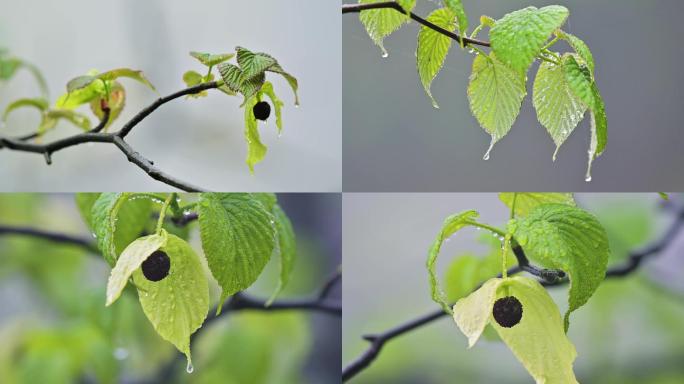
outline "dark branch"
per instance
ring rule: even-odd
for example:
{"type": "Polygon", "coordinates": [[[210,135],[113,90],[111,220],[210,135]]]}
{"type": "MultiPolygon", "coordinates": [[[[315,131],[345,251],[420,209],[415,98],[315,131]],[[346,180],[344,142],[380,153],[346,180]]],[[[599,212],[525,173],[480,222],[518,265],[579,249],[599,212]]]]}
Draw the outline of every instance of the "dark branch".
{"type": "Polygon", "coordinates": [[[44,230],[26,227],[17,227],[4,225],[0,225],[0,235],[14,235],[38,238],[58,243],[78,246],[94,253],[99,253],[99,251],[91,239],[44,230]]]}
{"type": "MultiPolygon", "coordinates": [[[[421,316],[378,334],[364,335],[363,339],[370,343],[369,347],[358,357],[343,369],[342,374],[343,382],[350,379],[368,367],[375,360],[386,343],[397,337],[444,317],[448,314],[440,309],[421,316]]],[[[641,250],[631,252],[626,262],[609,268],[606,274],[606,278],[621,277],[626,276],[636,271],[643,261],[661,252],[671,244],[684,225],[684,208],[678,208],[675,219],[662,238],[641,250]]],[[[544,278],[542,271],[554,271],[552,270],[543,270],[536,267],[531,267],[528,260],[520,246],[515,245],[513,248],[520,265],[509,270],[507,274],[511,275],[523,271],[529,272],[535,269],[540,273],[534,275],[544,278]]],[[[561,271],[556,271],[556,281],[543,280],[540,284],[550,287],[556,287],[568,283],[567,279],[561,278],[559,272],[565,274],[561,271]]]]}
{"type": "MultiPolygon", "coordinates": [[[[412,12],[409,14],[412,19],[425,26],[454,40],[465,45],[476,45],[488,47],[490,46],[490,42],[463,37],[438,26],[426,20],[412,12]]],[[[342,14],[353,13],[358,13],[366,10],[377,9],[392,9],[403,14],[407,13],[396,1],[388,1],[386,2],[363,4],[346,4],[342,5],[342,14]]]]}
{"type": "Polygon", "coordinates": [[[176,92],[172,94],[158,99],[133,117],[119,131],[112,133],[101,133],[110,118],[110,108],[103,108],[104,114],[103,118],[97,126],[87,132],[74,135],[45,144],[30,143],[26,141],[40,136],[36,133],[17,138],[0,137],[0,149],[6,148],[12,150],[43,154],[48,165],[52,163],[51,157],[54,152],[84,143],[106,143],[113,144],[127,156],[128,160],[143,170],[152,178],[166,184],[188,192],[196,192],[202,190],[198,187],[184,182],[172,177],[153,166],[153,162],[145,158],[133,149],[124,140],[134,127],[162,105],[185,95],[195,94],[210,89],[219,87],[217,82],[208,82],[176,92]]]}
{"type": "Polygon", "coordinates": [[[341,281],[342,277],[342,271],[340,266],[326,281],[322,287],[320,291],[318,296],[319,300],[323,300],[329,296],[333,288],[341,281]]]}

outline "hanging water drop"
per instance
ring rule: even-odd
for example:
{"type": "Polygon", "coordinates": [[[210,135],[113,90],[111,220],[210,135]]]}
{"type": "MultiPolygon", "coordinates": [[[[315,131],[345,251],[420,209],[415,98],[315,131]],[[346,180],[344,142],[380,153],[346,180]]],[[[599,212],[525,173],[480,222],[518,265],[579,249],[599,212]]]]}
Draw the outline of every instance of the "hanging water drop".
{"type": "Polygon", "coordinates": [[[190,374],[194,372],[194,366],[193,366],[191,361],[188,361],[186,368],[186,372],[190,374]]]}
{"type": "Polygon", "coordinates": [[[592,179],[591,175],[587,175],[585,178],[586,183],[587,182],[591,182],[592,180],[592,179]]]}
{"type": "Polygon", "coordinates": [[[484,159],[486,161],[490,159],[490,155],[494,145],[496,142],[496,140],[494,136],[493,135],[489,147],[483,157],[483,161],[484,159]]]}
{"type": "Polygon", "coordinates": [[[387,58],[389,55],[389,53],[383,48],[382,47],[382,52],[381,57],[383,58],[387,58]]]}

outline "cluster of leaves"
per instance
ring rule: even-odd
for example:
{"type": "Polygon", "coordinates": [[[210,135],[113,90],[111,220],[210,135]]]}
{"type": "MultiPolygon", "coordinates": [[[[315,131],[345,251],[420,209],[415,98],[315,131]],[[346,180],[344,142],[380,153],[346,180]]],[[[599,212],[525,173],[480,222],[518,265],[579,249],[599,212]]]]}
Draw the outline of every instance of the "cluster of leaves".
{"type": "Polygon", "coordinates": [[[167,210],[174,219],[181,219],[192,211],[197,212],[202,247],[209,271],[222,290],[218,305],[218,312],[226,298],[253,285],[273,255],[280,259],[280,276],[278,285],[269,302],[273,300],[289,280],[296,254],[295,236],[290,221],[272,194],[223,193],[205,193],[187,196],[193,202],[185,202],[176,194],[163,195],[139,193],[85,193],[77,195],[76,200],[82,215],[96,237],[98,246],[112,270],[107,286],[106,305],[116,302],[129,281],[136,288],[143,311],[158,334],[186,355],[191,370],[190,337],[204,322],[210,306],[208,277],[203,268],[203,262],[186,240],[187,233],[166,225],[167,210]],[[170,269],[167,276],[159,281],[151,281],[145,278],[140,266],[155,251],[163,251],[170,260],[170,269]],[[150,217],[158,216],[156,227],[150,227],[150,217]],[[160,204],[161,210],[154,209],[160,204]]]}
{"type": "MultiPolygon", "coordinates": [[[[254,173],[254,165],[263,160],[268,149],[261,141],[256,119],[252,108],[266,96],[271,100],[276,116],[276,124],[279,134],[282,130],[282,108],[284,104],[275,93],[272,83],[266,80],[266,73],[270,72],[282,75],[293,90],[295,99],[295,106],[299,106],[298,87],[298,82],[296,78],[284,70],[275,58],[265,53],[256,53],[242,47],[236,47],[236,54],[216,54],[193,52],[189,54],[208,68],[206,76],[191,70],[184,74],[183,79],[188,86],[193,86],[214,80],[212,69],[217,67],[223,82],[219,89],[229,95],[241,94],[244,99],[241,107],[245,108],[245,136],[248,146],[248,153],[246,161],[251,173],[254,173]],[[236,56],[237,65],[227,62],[236,56]]],[[[204,92],[193,95],[193,97],[202,97],[207,94],[204,92]]]]}
{"type": "MultiPolygon", "coordinates": [[[[473,38],[485,27],[490,27],[491,51],[487,53],[474,45],[461,43],[462,48],[469,48],[475,55],[467,93],[471,111],[481,126],[491,137],[491,143],[484,157],[487,161],[494,145],[508,133],[517,117],[526,93],[527,72],[536,59],[541,62],[533,85],[533,101],[539,122],[544,126],[556,145],[554,160],[559,149],[589,110],[591,115],[591,139],[586,180],[591,181],[591,166],[594,159],[603,153],[607,140],[607,121],[604,103],[594,79],[594,59],[587,45],[577,37],[561,30],[570,13],[564,6],[530,7],[512,12],[497,20],[485,16],[481,17],[479,26],[468,36],[468,18],[460,0],[442,0],[443,7],[433,11],[426,20],[451,33],[458,28],[461,36],[473,38]],[[563,54],[549,50],[560,40],[566,41],[572,50],[563,54]]],[[[452,38],[423,25],[419,31],[416,54],[418,74],[427,94],[435,107],[439,106],[430,91],[430,85],[441,69],[452,43],[452,38]]],[[[370,36],[387,57],[382,40],[411,19],[407,16],[390,8],[361,11],[360,19],[370,36]]],[[[396,0],[408,14],[415,6],[417,0],[396,0]]],[[[360,0],[360,3],[378,3],[382,0],[360,0]]]]}
{"type": "Polygon", "coordinates": [[[569,314],[586,303],[604,279],[610,253],[607,234],[600,222],[591,214],[576,206],[572,195],[563,193],[502,193],[499,198],[511,210],[511,218],[504,230],[479,222],[477,211],[468,211],[448,216],[429,251],[427,265],[433,300],[440,304],[445,311],[452,314],[458,326],[469,339],[469,346],[473,345],[490,324],[537,381],[541,383],[553,377],[559,382],[575,382],[572,367],[576,352],[565,335],[569,326],[569,314]],[[457,258],[447,271],[448,294],[443,291],[437,277],[436,264],[443,242],[465,226],[486,229],[499,239],[498,251],[483,259],[473,257],[457,258]],[[520,247],[531,261],[546,268],[563,270],[569,276],[570,284],[568,299],[569,306],[563,321],[556,305],[537,281],[526,277],[508,278],[506,272],[512,261],[511,247],[520,247]],[[492,307],[497,299],[512,295],[522,302],[523,316],[519,324],[511,328],[500,327],[492,317],[492,307]],[[452,310],[449,303],[458,300],[452,310]],[[502,278],[497,278],[497,271],[501,271],[502,278]]]}
{"type": "MultiPolygon", "coordinates": [[[[213,67],[218,68],[221,78],[217,83],[217,88],[228,95],[242,94],[244,98],[242,106],[245,110],[245,136],[248,146],[247,164],[251,172],[254,173],[254,165],[264,159],[268,148],[261,142],[253,107],[266,96],[271,100],[275,113],[278,132],[282,132],[282,113],[283,101],[276,95],[272,83],[266,80],[266,72],[278,73],[284,77],[294,92],[295,106],[299,106],[298,83],[296,78],[283,69],[276,59],[266,53],[255,53],[241,47],[236,47],[236,54],[214,54],[190,51],[190,55],[208,68],[206,75],[190,70],[183,75],[183,80],[189,88],[214,81],[213,67]],[[237,56],[237,65],[226,62],[237,56]]],[[[118,78],[130,78],[144,84],[155,91],[154,87],[141,71],[125,68],[120,68],[101,73],[94,70],[84,75],[73,78],[66,85],[66,91],[51,107],[45,90],[40,97],[18,99],[8,105],[1,118],[6,121],[10,113],[18,108],[29,107],[37,109],[41,114],[41,121],[36,132],[36,137],[40,137],[56,126],[59,120],[63,119],[86,131],[90,130],[93,125],[88,116],[75,110],[80,106],[88,104],[93,114],[102,121],[107,108],[110,112],[105,130],[118,118],[125,106],[126,91],[118,78]]],[[[0,51],[0,80],[7,80],[13,76],[19,68],[26,67],[36,75],[44,89],[44,80],[35,67],[18,59],[8,56],[4,51],[0,51]]],[[[201,91],[188,96],[194,98],[207,97],[207,91],[201,91]]]]}

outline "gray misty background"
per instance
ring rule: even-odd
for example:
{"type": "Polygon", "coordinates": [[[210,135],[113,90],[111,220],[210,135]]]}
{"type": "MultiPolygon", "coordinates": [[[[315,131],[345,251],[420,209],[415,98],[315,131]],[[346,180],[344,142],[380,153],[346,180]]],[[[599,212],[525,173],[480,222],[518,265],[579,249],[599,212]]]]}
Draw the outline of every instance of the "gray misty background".
{"type": "MultiPolygon", "coordinates": [[[[503,228],[509,218],[509,210],[494,193],[419,193],[345,193],[343,197],[343,267],[346,278],[343,288],[343,366],[347,365],[369,346],[360,336],[384,331],[440,308],[431,299],[425,262],[429,248],[448,215],[472,209],[480,213],[479,221],[503,228]]],[[[682,275],[684,234],[680,234],[669,247],[643,264],[637,272],[625,278],[606,280],[585,306],[572,314],[569,336],[579,353],[574,367],[579,381],[588,383],[633,384],[639,383],[660,384],[681,383],[684,373],[681,363],[684,352],[684,338],[681,332],[681,320],[684,316],[682,275]]],[[[359,383],[435,384],[440,383],[530,383],[532,379],[504,344],[482,340],[471,349],[467,349],[467,341],[450,318],[445,317],[393,340],[384,347],[378,359],[350,382],[359,383]]],[[[660,208],[661,201],[656,194],[598,194],[576,194],[577,204],[595,215],[607,230],[612,252],[610,265],[623,262],[629,250],[640,249],[661,236],[674,217],[660,208]]],[[[442,280],[448,265],[459,256],[469,252],[477,256],[484,256],[491,249],[478,240],[485,232],[466,227],[443,244],[438,261],[438,276],[442,280]]],[[[567,287],[548,290],[563,313],[567,307],[567,287]]],[[[680,205],[682,196],[670,195],[680,205]]]]}
{"type": "MultiPolygon", "coordinates": [[[[96,2],[85,0],[52,1],[30,0],[0,0],[0,45],[9,49],[11,53],[39,65],[48,80],[52,101],[64,92],[66,81],[91,69],[106,70],[125,66],[143,70],[162,96],[184,88],[181,75],[190,68],[201,72],[203,67],[188,55],[188,51],[233,52],[236,45],[270,53],[289,71],[299,79],[302,107],[294,109],[292,91],[281,76],[270,76],[277,93],[287,103],[283,112],[284,132],[278,139],[273,118],[259,130],[269,151],[264,161],[256,166],[256,176],[251,176],[244,161],[247,151],[243,133],[244,123],[240,97],[228,97],[218,92],[211,92],[209,97],[197,100],[177,100],[164,106],[134,129],[128,140],[134,148],[155,162],[160,169],[182,180],[209,189],[239,191],[339,191],[341,187],[341,66],[339,9],[326,2],[314,0],[280,1],[191,1],[173,0],[96,2]]],[[[94,144],[80,146],[54,153],[52,166],[48,167],[41,156],[0,150],[0,191],[51,191],[166,190],[170,187],[153,180],[127,160],[113,145],[94,144]]],[[[38,89],[30,76],[24,71],[10,82],[0,87],[0,109],[16,98],[39,96],[38,89]]],[[[128,97],[127,106],[117,123],[122,123],[158,96],[140,84],[124,79],[128,97]]],[[[19,110],[1,133],[10,135],[30,132],[38,126],[36,111],[19,110]]],[[[61,126],[46,141],[75,131],[72,126],[61,126]]]]}
{"type": "MultiPolygon", "coordinates": [[[[684,79],[681,70],[684,47],[676,41],[684,32],[681,16],[684,12],[684,2],[672,0],[647,1],[585,0],[570,1],[500,0],[465,0],[464,4],[474,28],[483,14],[496,18],[525,6],[565,5],[571,12],[564,29],[582,38],[590,46],[596,61],[596,79],[606,103],[609,125],[608,145],[604,154],[594,162],[592,183],[584,182],[589,142],[589,122],[586,118],[563,145],[554,164],[551,159],[555,146],[543,127],[538,122],[531,101],[531,87],[537,64],[529,71],[528,94],[521,113],[509,134],[495,146],[490,161],[481,160],[491,138],[470,114],[466,92],[473,56],[452,45],[445,67],[433,84],[433,93],[442,108],[437,111],[433,108],[420,83],[415,66],[415,51],[419,24],[412,22],[384,40],[390,55],[386,60],[368,37],[357,15],[343,15],[343,50],[344,186],[347,191],[496,191],[500,190],[581,191],[630,191],[683,190],[684,178],[679,177],[681,165],[684,161],[682,119],[684,79]]],[[[438,1],[419,0],[416,13],[425,17],[439,5],[438,1]]]]}

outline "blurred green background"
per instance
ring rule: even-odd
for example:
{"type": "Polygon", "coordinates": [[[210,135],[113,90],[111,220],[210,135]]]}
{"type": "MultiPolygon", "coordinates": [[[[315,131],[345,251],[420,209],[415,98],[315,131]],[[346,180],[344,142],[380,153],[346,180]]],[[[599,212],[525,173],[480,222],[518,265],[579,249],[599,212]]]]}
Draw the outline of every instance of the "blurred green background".
{"type": "MultiPolygon", "coordinates": [[[[160,371],[169,366],[173,383],[268,383],[333,382],[339,380],[341,351],[340,318],[329,315],[298,311],[269,312],[243,311],[229,314],[203,329],[192,345],[194,374],[185,373],[185,360],[179,358],[174,347],[160,338],[144,316],[134,290],[129,287],[116,305],[105,309],[105,288],[110,269],[99,255],[89,253],[78,247],[59,244],[33,238],[8,235],[0,233],[0,383],[160,383],[160,371]]],[[[299,257],[289,285],[280,297],[304,298],[314,294],[340,263],[341,251],[341,197],[336,194],[279,194],[279,201],[292,220],[298,240],[299,257]]],[[[70,194],[1,194],[0,199],[0,226],[22,226],[59,232],[91,238],[70,194]]],[[[277,281],[278,264],[272,261],[254,286],[247,291],[258,298],[268,298],[277,281]]],[[[192,223],[187,234],[195,250],[201,252],[197,224],[192,223]]],[[[336,287],[331,299],[340,300],[341,288],[336,287]]],[[[213,301],[217,299],[216,283],[212,282],[213,301]]]]}
{"type": "MultiPolygon", "coordinates": [[[[425,262],[429,248],[447,215],[474,208],[481,213],[481,222],[502,226],[508,221],[509,209],[493,194],[396,194],[345,194],[343,200],[344,266],[346,281],[343,290],[344,311],[343,328],[343,365],[348,364],[368,346],[360,335],[382,331],[437,309],[438,305],[431,301],[425,262]]],[[[664,384],[684,382],[684,335],[682,328],[684,316],[684,231],[668,248],[643,264],[637,272],[621,279],[605,281],[585,306],[572,314],[569,336],[579,352],[574,366],[578,380],[583,383],[645,383],[664,384]]],[[[359,383],[532,383],[532,378],[502,342],[482,340],[469,351],[466,340],[451,319],[446,317],[390,342],[371,366],[350,382],[359,383]]],[[[660,207],[663,203],[656,193],[648,194],[577,194],[576,198],[579,205],[597,216],[608,232],[612,253],[610,264],[619,263],[631,249],[638,248],[661,236],[674,216],[660,207]]],[[[469,253],[484,256],[490,252],[491,246],[482,241],[483,232],[467,228],[459,232],[443,245],[438,264],[440,276],[444,276],[450,263],[459,256],[469,253]]],[[[567,286],[549,290],[562,312],[567,308],[567,286]]],[[[673,204],[681,201],[681,196],[671,195],[673,204]]]]}

